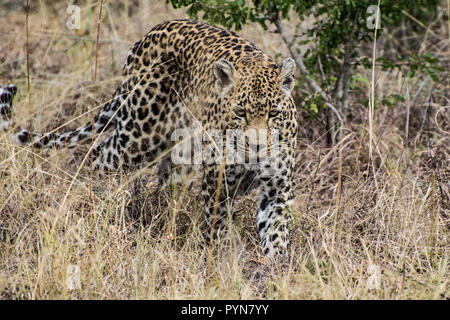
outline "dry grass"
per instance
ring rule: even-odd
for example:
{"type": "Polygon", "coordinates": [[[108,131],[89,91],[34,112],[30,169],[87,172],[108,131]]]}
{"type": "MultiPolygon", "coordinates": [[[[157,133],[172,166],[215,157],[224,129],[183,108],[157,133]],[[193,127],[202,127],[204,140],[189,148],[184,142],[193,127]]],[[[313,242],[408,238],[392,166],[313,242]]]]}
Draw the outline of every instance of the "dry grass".
{"type": "MultiPolygon", "coordinates": [[[[251,197],[240,200],[236,223],[231,225],[227,242],[217,243],[213,253],[211,278],[206,282],[208,249],[203,247],[203,219],[198,201],[198,187],[157,192],[154,183],[155,171],[150,168],[137,175],[129,174],[94,179],[94,208],[90,210],[89,187],[89,164],[76,174],[88,145],[69,151],[37,152],[11,145],[6,135],[0,135],[0,297],[6,299],[282,299],[449,299],[450,155],[448,83],[435,86],[424,78],[413,80],[377,71],[377,96],[400,91],[415,98],[413,105],[407,100],[393,108],[376,109],[373,126],[375,171],[369,170],[369,137],[366,108],[354,104],[354,118],[342,131],[344,139],[333,150],[324,147],[320,125],[311,120],[301,122],[296,179],[296,195],[290,264],[283,269],[269,270],[262,262],[255,225],[255,204],[251,197]],[[67,284],[69,265],[80,267],[81,289],[69,290],[67,284]],[[408,139],[404,141],[407,109],[409,113],[408,139]],[[337,194],[338,180],[343,188],[337,194]]],[[[32,118],[35,132],[55,128],[84,113],[92,103],[97,6],[82,6],[81,30],[66,30],[66,5],[43,1],[34,2],[29,19],[31,107],[27,96],[25,14],[22,9],[2,10],[0,18],[0,83],[18,83],[19,92],[15,102],[15,120],[24,127],[32,118]]],[[[155,24],[174,17],[186,17],[183,11],[175,11],[161,1],[124,1],[110,1],[104,8],[98,58],[97,106],[108,99],[119,79],[124,58],[131,44],[139,39],[155,24]],[[141,2],[141,11],[132,10],[137,2],[141,2]]],[[[262,32],[259,27],[252,25],[242,33],[273,56],[282,45],[277,35],[262,32]]],[[[443,23],[441,45],[423,43],[448,60],[448,31],[443,23]]],[[[66,129],[72,129],[90,118],[87,114],[79,120],[67,124],[66,129]]]]}

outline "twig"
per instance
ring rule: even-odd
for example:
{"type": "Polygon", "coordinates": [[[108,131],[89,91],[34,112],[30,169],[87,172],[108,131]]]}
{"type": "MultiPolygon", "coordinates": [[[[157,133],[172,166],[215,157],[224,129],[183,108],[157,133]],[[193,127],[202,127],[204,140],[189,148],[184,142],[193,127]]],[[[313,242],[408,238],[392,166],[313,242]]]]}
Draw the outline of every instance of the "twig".
{"type": "Polygon", "coordinates": [[[308,211],[310,207],[310,203],[312,199],[313,193],[315,188],[315,184],[314,181],[316,177],[319,166],[321,161],[320,156],[320,147],[318,153],[319,157],[317,163],[312,179],[312,185],[308,199],[306,207],[306,211],[308,211]]]}

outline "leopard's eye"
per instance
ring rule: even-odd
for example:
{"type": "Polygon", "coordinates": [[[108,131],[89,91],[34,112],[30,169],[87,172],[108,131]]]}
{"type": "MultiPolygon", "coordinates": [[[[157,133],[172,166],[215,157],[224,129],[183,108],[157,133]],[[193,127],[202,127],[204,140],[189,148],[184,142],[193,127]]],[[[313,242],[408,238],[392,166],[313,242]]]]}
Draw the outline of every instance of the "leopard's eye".
{"type": "Polygon", "coordinates": [[[236,116],[240,117],[244,117],[246,116],[246,112],[244,108],[236,108],[234,112],[236,116]]]}
{"type": "Polygon", "coordinates": [[[273,111],[272,109],[269,113],[269,117],[273,118],[274,117],[278,116],[281,112],[282,111],[278,110],[274,109],[273,111]]]}

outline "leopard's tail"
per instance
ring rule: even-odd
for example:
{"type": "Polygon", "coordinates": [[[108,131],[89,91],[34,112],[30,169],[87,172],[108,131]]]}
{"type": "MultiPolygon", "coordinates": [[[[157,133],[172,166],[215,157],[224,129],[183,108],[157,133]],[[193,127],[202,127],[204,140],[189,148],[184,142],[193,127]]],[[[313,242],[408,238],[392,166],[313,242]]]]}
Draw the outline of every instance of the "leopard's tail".
{"type": "MultiPolygon", "coordinates": [[[[121,102],[115,94],[112,100],[106,103],[102,110],[94,117],[94,129],[92,129],[92,122],[90,121],[84,125],[72,131],[64,133],[56,133],[52,132],[46,133],[31,133],[30,130],[25,129],[21,129],[16,133],[12,134],[11,139],[13,142],[19,145],[31,145],[37,148],[59,148],[68,147],[70,148],[84,142],[89,141],[108,129],[115,127],[115,114],[121,102]]],[[[12,102],[16,91],[13,92],[7,88],[9,86],[0,87],[0,93],[6,91],[10,92],[12,98],[9,104],[8,122],[11,118],[12,102]]],[[[0,116],[0,127],[2,124],[2,119],[0,116]]],[[[10,121],[7,125],[10,126],[10,121]]]]}

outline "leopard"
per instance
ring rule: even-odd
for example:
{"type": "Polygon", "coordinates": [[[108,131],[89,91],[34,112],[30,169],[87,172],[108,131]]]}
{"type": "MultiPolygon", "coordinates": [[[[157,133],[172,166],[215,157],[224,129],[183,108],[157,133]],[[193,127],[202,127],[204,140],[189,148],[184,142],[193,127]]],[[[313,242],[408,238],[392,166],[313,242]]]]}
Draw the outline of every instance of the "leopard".
{"type": "MultiPolygon", "coordinates": [[[[207,226],[207,239],[214,239],[222,234],[228,222],[234,220],[236,209],[236,199],[256,191],[256,228],[259,235],[261,252],[270,259],[289,257],[290,238],[294,200],[293,177],[295,154],[297,139],[297,110],[292,94],[295,83],[295,61],[289,57],[279,63],[252,43],[233,31],[206,23],[188,19],[175,19],[156,25],[139,41],[134,44],[127,55],[120,84],[92,121],[72,131],[39,133],[20,128],[10,136],[15,143],[44,149],[59,148],[72,148],[84,142],[95,141],[92,150],[93,168],[102,172],[116,172],[121,170],[138,168],[147,164],[159,163],[158,175],[163,183],[175,168],[187,174],[193,170],[189,164],[177,165],[172,157],[174,148],[177,144],[173,135],[181,130],[196,127],[207,137],[209,132],[217,132],[224,137],[230,132],[236,139],[231,145],[244,152],[244,160],[249,160],[249,150],[261,147],[240,139],[243,131],[254,130],[277,138],[267,154],[251,162],[204,161],[198,165],[202,176],[200,197],[207,226]],[[103,134],[107,136],[101,141],[93,140],[103,134]]],[[[12,101],[17,91],[15,84],[1,87],[2,107],[0,123],[5,131],[11,126],[12,101]]],[[[212,139],[201,142],[203,150],[211,151],[212,139]]]]}
{"type": "Polygon", "coordinates": [[[0,87],[0,131],[7,131],[11,124],[12,116],[12,106],[13,100],[17,92],[17,86],[13,84],[0,87]]]}

